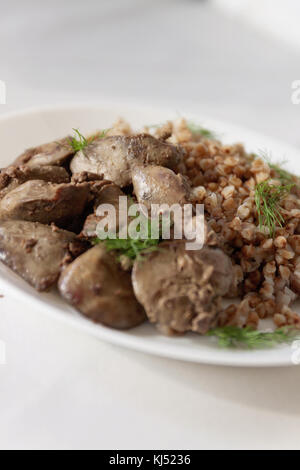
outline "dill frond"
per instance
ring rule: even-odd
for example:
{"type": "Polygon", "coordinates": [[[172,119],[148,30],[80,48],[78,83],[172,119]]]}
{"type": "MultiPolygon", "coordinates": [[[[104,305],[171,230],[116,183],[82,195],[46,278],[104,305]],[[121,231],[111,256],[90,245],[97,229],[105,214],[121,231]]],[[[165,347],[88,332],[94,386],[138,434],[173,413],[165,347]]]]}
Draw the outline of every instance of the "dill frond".
{"type": "Polygon", "coordinates": [[[280,180],[282,184],[285,184],[289,182],[292,182],[294,179],[293,175],[279,166],[279,165],[271,163],[269,163],[269,167],[273,170],[274,170],[279,180],[280,180]]]}
{"type": "Polygon", "coordinates": [[[284,219],[280,211],[280,203],[289,192],[294,185],[294,183],[290,184],[277,186],[272,184],[269,179],[256,185],[255,190],[255,202],[258,214],[259,226],[261,229],[264,225],[268,228],[270,237],[274,237],[276,226],[283,227],[284,219]]]}
{"type": "Polygon", "coordinates": [[[208,139],[215,140],[218,138],[216,133],[208,129],[202,127],[198,125],[191,121],[188,121],[187,126],[192,133],[193,134],[199,134],[204,137],[208,139]]]}
{"type": "Polygon", "coordinates": [[[289,327],[284,327],[271,332],[263,332],[255,330],[249,327],[242,328],[231,326],[224,326],[226,327],[216,328],[211,330],[206,334],[209,336],[213,336],[217,337],[219,346],[226,348],[238,347],[240,346],[248,348],[248,349],[273,347],[277,345],[286,343],[286,344],[290,343],[300,337],[300,331],[289,327]]]}
{"type": "Polygon", "coordinates": [[[146,239],[130,239],[132,238],[125,239],[121,239],[118,238],[114,239],[108,239],[104,240],[107,251],[118,251],[118,258],[123,255],[127,257],[132,260],[138,259],[143,255],[157,250],[160,240],[146,239]]]}
{"type": "Polygon", "coordinates": [[[131,260],[141,259],[143,254],[144,255],[159,249],[158,245],[161,241],[161,232],[157,238],[151,238],[151,219],[149,219],[148,222],[147,232],[148,238],[142,238],[140,235],[136,238],[131,238],[128,233],[126,239],[120,239],[118,234],[115,239],[109,238],[102,240],[98,238],[94,239],[93,243],[96,244],[100,243],[104,243],[107,251],[115,251],[117,255],[117,258],[119,261],[121,256],[125,256],[131,260]]]}
{"type": "Polygon", "coordinates": [[[271,153],[265,150],[260,150],[259,154],[258,156],[264,159],[270,168],[271,169],[275,172],[276,176],[280,181],[283,185],[284,184],[290,183],[295,181],[296,177],[282,167],[288,161],[284,160],[281,160],[283,161],[277,163],[273,163],[271,160],[271,153]]]}
{"type": "MultiPolygon", "coordinates": [[[[200,135],[211,140],[217,140],[218,138],[217,134],[214,132],[195,123],[191,121],[187,121],[187,125],[188,129],[193,133],[191,134],[200,135]]],[[[155,124],[147,125],[147,127],[155,129],[163,126],[163,122],[159,124],[155,124]]]]}
{"type": "Polygon", "coordinates": [[[82,135],[78,129],[73,128],[74,134],[74,135],[69,141],[69,142],[75,153],[76,153],[82,150],[89,144],[94,141],[105,137],[107,130],[102,131],[94,134],[86,138],[86,137],[82,135]]]}

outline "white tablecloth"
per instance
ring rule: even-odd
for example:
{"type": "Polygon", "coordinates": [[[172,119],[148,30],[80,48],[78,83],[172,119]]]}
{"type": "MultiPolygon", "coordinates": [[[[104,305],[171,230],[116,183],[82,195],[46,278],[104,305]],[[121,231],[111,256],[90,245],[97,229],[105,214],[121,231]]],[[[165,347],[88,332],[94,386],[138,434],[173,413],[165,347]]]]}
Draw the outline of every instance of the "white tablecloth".
{"type": "Polygon", "coordinates": [[[299,23],[300,5],[298,0],[215,0],[211,0],[216,4],[227,10],[229,14],[241,19],[264,31],[266,31],[279,39],[284,41],[293,47],[300,47],[300,36],[299,23]]]}
{"type": "MultiPolygon", "coordinates": [[[[119,98],[136,102],[169,105],[176,109],[200,110],[218,118],[237,122],[298,145],[300,141],[299,127],[300,107],[290,104],[291,82],[299,78],[299,51],[288,47],[225,16],[206,2],[191,0],[168,0],[44,1],[0,0],[0,78],[7,84],[7,105],[0,105],[0,113],[26,106],[105,97],[119,98]]],[[[6,343],[6,364],[0,366],[0,448],[193,448],[197,449],[236,448],[299,448],[300,404],[300,368],[253,370],[201,366],[152,357],[110,346],[52,320],[36,309],[27,310],[18,299],[8,296],[0,285],[0,339],[6,343]]]]}

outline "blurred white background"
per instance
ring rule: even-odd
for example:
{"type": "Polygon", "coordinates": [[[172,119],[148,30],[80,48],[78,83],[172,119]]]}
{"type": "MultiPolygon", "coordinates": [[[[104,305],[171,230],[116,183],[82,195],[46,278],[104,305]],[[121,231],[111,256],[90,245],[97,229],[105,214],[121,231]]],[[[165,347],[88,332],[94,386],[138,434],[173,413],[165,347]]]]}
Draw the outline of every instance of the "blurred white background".
{"type": "MultiPolygon", "coordinates": [[[[180,111],[191,110],[244,125],[300,147],[299,119],[300,107],[291,103],[291,83],[300,78],[300,56],[299,31],[294,25],[299,16],[299,2],[290,0],[280,1],[116,0],[0,0],[0,78],[7,84],[7,105],[0,105],[0,113],[29,106],[78,101],[107,99],[164,106],[180,111]]],[[[0,291],[0,339],[6,342],[7,365],[0,367],[0,448],[178,448],[219,449],[299,448],[300,405],[299,401],[300,369],[249,370],[221,368],[187,364],[141,355],[104,344],[62,325],[33,309],[31,316],[23,315],[21,302],[0,291]]]]}
{"type": "Polygon", "coordinates": [[[189,109],[245,125],[300,146],[299,128],[300,106],[291,105],[291,82],[300,78],[300,43],[295,40],[293,45],[281,39],[280,34],[270,34],[273,24],[276,31],[292,31],[299,15],[299,3],[294,0],[238,0],[109,0],[48,0],[41,2],[37,0],[0,0],[0,79],[7,82],[7,106],[0,106],[0,112],[31,105],[90,99],[108,98],[169,106],[180,111],[189,109]]]}
{"type": "Polygon", "coordinates": [[[232,16],[246,21],[265,32],[270,33],[279,39],[284,41],[289,45],[300,47],[300,31],[299,26],[300,4],[298,0],[213,0],[214,3],[228,11],[232,16]]]}

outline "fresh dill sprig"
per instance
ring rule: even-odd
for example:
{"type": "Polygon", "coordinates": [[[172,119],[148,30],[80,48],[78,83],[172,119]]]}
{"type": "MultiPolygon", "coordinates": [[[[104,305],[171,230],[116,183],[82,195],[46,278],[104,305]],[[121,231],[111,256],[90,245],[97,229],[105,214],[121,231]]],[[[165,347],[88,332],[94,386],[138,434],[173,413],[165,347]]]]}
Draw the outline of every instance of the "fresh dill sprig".
{"type": "MultiPolygon", "coordinates": [[[[119,259],[122,255],[127,257],[132,260],[139,259],[143,254],[147,254],[158,249],[159,239],[131,239],[133,238],[121,239],[118,238],[114,239],[108,239],[104,240],[107,251],[116,251],[119,259]]],[[[100,240],[99,239],[98,244],[100,240]]]]}
{"type": "Polygon", "coordinates": [[[277,163],[273,163],[271,160],[271,153],[265,150],[260,150],[259,153],[258,157],[262,157],[266,162],[270,168],[271,169],[275,172],[277,178],[279,179],[282,184],[285,184],[293,182],[296,177],[294,176],[289,172],[283,168],[281,167],[288,161],[284,160],[282,161],[277,163]]]}
{"type": "Polygon", "coordinates": [[[217,140],[217,134],[214,132],[208,129],[202,127],[198,125],[191,121],[188,121],[187,125],[192,134],[199,134],[204,137],[208,139],[215,140],[217,140]]]}
{"type": "Polygon", "coordinates": [[[274,237],[276,226],[283,227],[284,219],[280,211],[280,202],[290,191],[294,184],[295,183],[277,186],[271,183],[269,179],[256,185],[255,190],[255,202],[258,214],[259,224],[260,230],[264,225],[268,228],[270,237],[274,237]]]}
{"type": "Polygon", "coordinates": [[[77,152],[84,149],[88,144],[88,142],[86,138],[82,135],[78,129],[73,128],[74,133],[75,135],[69,140],[70,144],[74,151],[75,152],[77,152]]]}
{"type": "Polygon", "coordinates": [[[119,238],[119,233],[116,238],[107,238],[103,240],[99,238],[94,239],[93,244],[104,243],[107,251],[115,251],[117,254],[117,258],[119,261],[121,256],[125,256],[131,260],[141,259],[142,255],[158,250],[160,248],[158,246],[161,240],[161,233],[159,233],[157,238],[151,238],[151,218],[147,222],[147,237],[142,238],[141,232],[139,232],[137,238],[132,238],[127,232],[127,238],[123,239],[119,238]]]}
{"type": "MultiPolygon", "coordinates": [[[[214,132],[195,123],[191,121],[188,121],[187,124],[188,129],[193,133],[191,134],[200,135],[211,140],[217,140],[218,138],[217,134],[214,132]]],[[[155,124],[147,125],[147,127],[155,129],[163,126],[162,122],[161,124],[155,124]]]]}
{"type": "Polygon", "coordinates": [[[279,166],[279,165],[271,163],[268,163],[270,168],[275,171],[276,174],[279,180],[280,180],[282,184],[285,184],[293,181],[293,175],[279,166]]]}
{"type": "Polygon", "coordinates": [[[277,345],[286,343],[286,344],[290,343],[300,337],[300,331],[289,327],[284,327],[271,332],[263,332],[255,330],[249,327],[243,328],[232,326],[227,326],[223,327],[217,328],[211,330],[206,334],[209,336],[213,336],[217,337],[219,346],[226,348],[239,347],[239,346],[248,348],[248,349],[273,347],[277,345]]]}
{"type": "Polygon", "coordinates": [[[76,153],[82,150],[88,145],[92,142],[99,139],[104,138],[107,132],[107,130],[102,131],[94,134],[86,138],[78,129],[73,128],[74,133],[73,137],[69,139],[69,142],[75,153],[76,153]]]}

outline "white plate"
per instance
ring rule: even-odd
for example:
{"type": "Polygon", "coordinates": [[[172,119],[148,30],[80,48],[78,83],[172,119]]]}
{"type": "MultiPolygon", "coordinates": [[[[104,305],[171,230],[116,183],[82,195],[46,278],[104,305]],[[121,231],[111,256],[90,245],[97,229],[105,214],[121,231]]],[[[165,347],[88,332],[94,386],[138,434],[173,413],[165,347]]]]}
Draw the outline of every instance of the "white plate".
{"type": "MultiPolygon", "coordinates": [[[[128,332],[120,332],[94,324],[80,315],[69,306],[55,293],[39,294],[0,262],[0,280],[1,292],[9,293],[26,301],[26,305],[34,304],[47,313],[105,341],[147,353],[177,359],[195,362],[220,365],[261,367],[266,366],[283,366],[292,365],[292,346],[282,346],[272,349],[251,351],[239,350],[226,350],[219,348],[213,339],[190,334],[180,338],[169,338],[159,335],[153,326],[146,324],[128,332]]],[[[0,116],[0,139],[1,145],[0,166],[5,166],[26,148],[59,138],[69,133],[72,128],[79,128],[83,133],[110,126],[117,117],[123,116],[137,129],[144,124],[160,123],[178,117],[176,112],[155,109],[134,107],[127,105],[118,106],[110,104],[92,105],[79,105],[41,109],[34,109],[0,116]]],[[[289,159],[289,168],[300,175],[300,153],[294,149],[279,142],[224,122],[220,122],[210,118],[186,113],[186,117],[218,133],[225,142],[244,142],[248,150],[269,149],[272,153],[274,160],[289,159]]]]}

